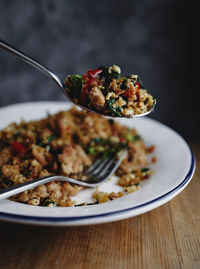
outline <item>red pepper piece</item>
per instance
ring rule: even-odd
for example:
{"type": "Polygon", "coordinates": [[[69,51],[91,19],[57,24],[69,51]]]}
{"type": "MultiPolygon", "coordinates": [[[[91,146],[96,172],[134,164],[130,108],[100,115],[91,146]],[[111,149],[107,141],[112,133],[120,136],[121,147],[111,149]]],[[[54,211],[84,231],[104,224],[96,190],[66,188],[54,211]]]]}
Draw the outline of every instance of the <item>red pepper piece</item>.
{"type": "Polygon", "coordinates": [[[94,78],[98,75],[104,70],[102,69],[97,69],[93,70],[91,69],[86,73],[92,78],[94,78]]]}
{"type": "Polygon", "coordinates": [[[120,142],[124,142],[126,140],[122,137],[119,137],[120,141],[120,142]]]}
{"type": "Polygon", "coordinates": [[[124,97],[132,98],[134,94],[134,89],[132,85],[132,83],[127,91],[126,89],[126,92],[122,94],[124,97]]]}
{"type": "Polygon", "coordinates": [[[85,93],[88,94],[89,92],[89,90],[91,87],[92,82],[95,81],[95,78],[89,78],[87,82],[86,81],[85,89],[85,93]]]}
{"type": "Polygon", "coordinates": [[[127,97],[128,97],[128,89],[126,92],[122,94],[122,96],[127,97]]]}
{"type": "Polygon", "coordinates": [[[136,89],[140,89],[141,86],[139,82],[135,82],[134,84],[136,85],[134,86],[138,88],[136,89]]]}
{"type": "Polygon", "coordinates": [[[139,90],[141,86],[142,85],[138,82],[135,82],[136,91],[136,95],[138,100],[140,99],[139,96],[139,90]]]}
{"type": "Polygon", "coordinates": [[[24,146],[22,144],[15,141],[11,143],[11,148],[16,152],[22,154],[24,154],[26,150],[24,146]]]}
{"type": "Polygon", "coordinates": [[[85,90],[82,90],[81,93],[80,98],[80,102],[81,104],[85,104],[86,102],[87,95],[85,90]]]}
{"type": "Polygon", "coordinates": [[[69,127],[71,126],[68,126],[64,129],[68,132],[69,132],[71,128],[69,127]]]}

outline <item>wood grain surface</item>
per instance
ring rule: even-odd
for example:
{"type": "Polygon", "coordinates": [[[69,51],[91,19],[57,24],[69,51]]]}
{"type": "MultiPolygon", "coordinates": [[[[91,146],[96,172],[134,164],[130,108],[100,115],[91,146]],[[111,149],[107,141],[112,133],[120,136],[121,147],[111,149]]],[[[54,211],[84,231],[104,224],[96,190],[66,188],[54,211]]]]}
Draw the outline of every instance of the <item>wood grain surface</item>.
{"type": "Polygon", "coordinates": [[[143,215],[125,220],[112,223],[91,226],[58,228],[29,226],[0,222],[0,269],[21,269],[26,268],[30,269],[75,268],[87,269],[94,268],[121,268],[119,269],[134,268],[171,268],[184,268],[189,269],[196,268],[200,268],[200,159],[200,145],[192,145],[193,149],[195,153],[197,162],[197,169],[192,181],[184,191],[168,203],[143,215]]]}

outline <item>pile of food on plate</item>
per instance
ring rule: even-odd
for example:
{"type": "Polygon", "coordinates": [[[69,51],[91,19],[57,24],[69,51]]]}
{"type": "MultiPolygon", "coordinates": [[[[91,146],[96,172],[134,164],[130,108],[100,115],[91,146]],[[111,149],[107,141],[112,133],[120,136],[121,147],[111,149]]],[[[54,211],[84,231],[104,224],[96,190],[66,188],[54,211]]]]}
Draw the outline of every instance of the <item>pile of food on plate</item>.
{"type": "Polygon", "coordinates": [[[152,109],[155,103],[155,99],[145,90],[142,82],[138,75],[133,74],[129,76],[120,76],[121,70],[119,66],[115,65],[109,67],[105,67],[101,66],[94,70],[91,69],[83,75],[70,75],[66,78],[65,83],[67,94],[72,98],[75,103],[79,104],[94,110],[105,115],[117,117],[129,117],[135,115],[146,113],[152,109]]]}
{"type": "MultiPolygon", "coordinates": [[[[62,111],[54,115],[49,115],[42,120],[9,124],[5,129],[0,131],[0,189],[5,188],[37,178],[52,175],[62,175],[74,178],[80,178],[83,171],[89,167],[96,158],[104,158],[113,150],[119,151],[124,148],[128,148],[128,153],[115,174],[119,176],[118,185],[121,186],[122,191],[118,193],[106,193],[96,190],[93,195],[94,203],[99,203],[118,198],[125,194],[139,189],[141,181],[150,177],[152,171],[147,168],[147,154],[153,151],[153,147],[147,149],[142,139],[135,129],[130,129],[112,120],[109,120],[95,113],[77,110],[73,108],[67,111],[62,111]]],[[[83,187],[65,182],[51,182],[21,193],[12,197],[12,200],[32,205],[49,206],[73,206],[74,204],[70,197],[76,195],[83,187]]]]}

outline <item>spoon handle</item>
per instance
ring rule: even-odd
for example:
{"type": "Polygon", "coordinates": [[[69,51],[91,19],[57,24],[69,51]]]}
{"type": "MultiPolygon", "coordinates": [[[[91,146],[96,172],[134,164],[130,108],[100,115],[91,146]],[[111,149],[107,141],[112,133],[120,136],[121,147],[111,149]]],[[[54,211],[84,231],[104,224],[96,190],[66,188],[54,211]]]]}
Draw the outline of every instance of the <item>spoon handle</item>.
{"type": "Polygon", "coordinates": [[[34,60],[25,54],[16,49],[8,44],[2,40],[0,38],[0,48],[1,48],[7,51],[17,57],[21,59],[31,65],[38,69],[47,75],[55,81],[62,89],[63,91],[63,84],[60,78],[52,72],[34,60]]]}

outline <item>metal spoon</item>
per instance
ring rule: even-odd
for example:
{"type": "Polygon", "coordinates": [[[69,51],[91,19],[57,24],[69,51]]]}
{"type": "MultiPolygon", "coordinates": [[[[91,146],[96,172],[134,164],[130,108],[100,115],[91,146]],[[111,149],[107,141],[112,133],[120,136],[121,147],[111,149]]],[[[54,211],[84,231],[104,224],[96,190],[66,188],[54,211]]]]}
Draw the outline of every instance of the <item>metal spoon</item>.
{"type": "MultiPolygon", "coordinates": [[[[0,38],[0,48],[1,48],[7,51],[17,57],[18,57],[26,62],[31,65],[38,69],[44,73],[48,76],[55,81],[60,88],[62,92],[67,98],[67,99],[75,105],[85,110],[86,110],[100,114],[106,116],[112,117],[113,116],[107,115],[99,111],[94,110],[90,108],[80,105],[82,104],[76,103],[74,102],[72,98],[68,95],[66,90],[65,87],[65,83],[54,73],[31,58],[25,54],[16,49],[2,40],[0,38]]],[[[151,113],[154,109],[155,103],[156,105],[156,99],[153,106],[149,111],[148,111],[144,113],[135,115],[127,116],[122,116],[118,118],[131,118],[145,116],[151,113]]]]}

